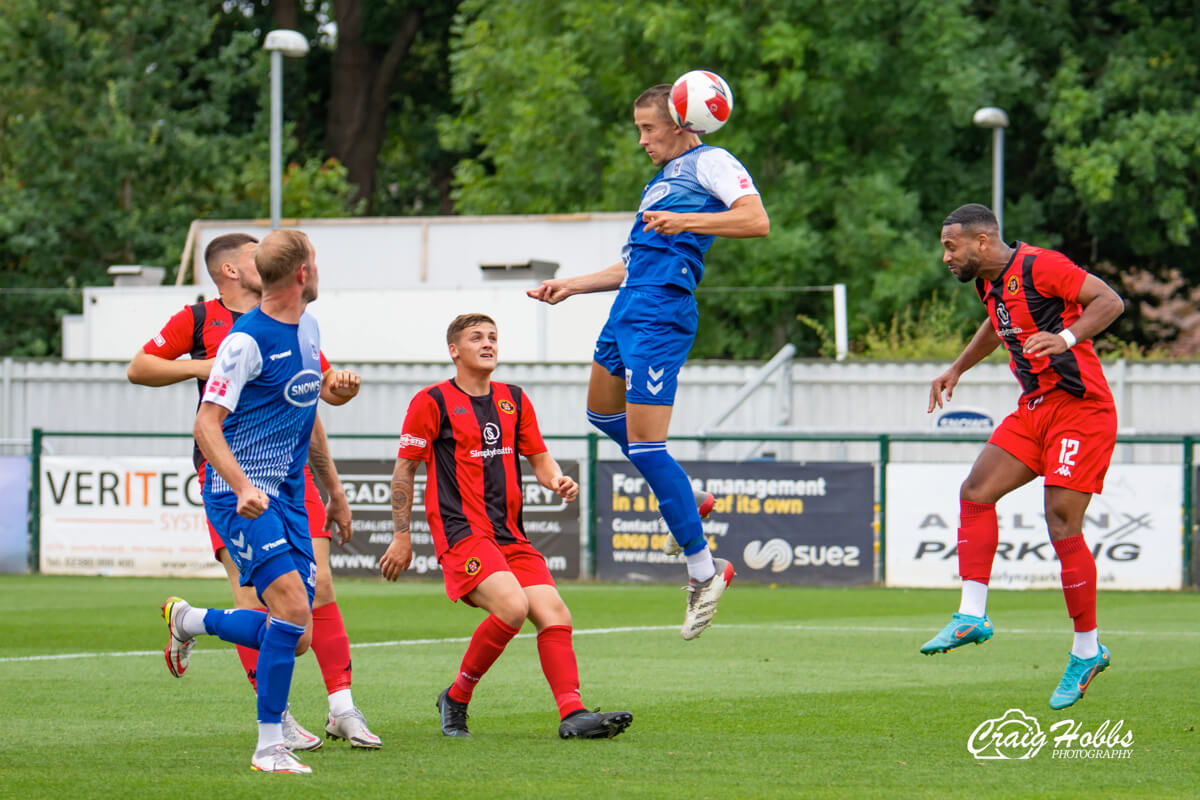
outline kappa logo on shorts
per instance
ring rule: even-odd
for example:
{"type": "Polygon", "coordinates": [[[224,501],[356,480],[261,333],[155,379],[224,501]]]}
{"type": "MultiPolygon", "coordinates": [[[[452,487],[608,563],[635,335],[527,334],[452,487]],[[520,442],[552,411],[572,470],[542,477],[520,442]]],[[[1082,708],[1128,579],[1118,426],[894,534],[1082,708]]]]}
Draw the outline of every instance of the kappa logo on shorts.
{"type": "Polygon", "coordinates": [[[515,413],[515,407],[513,403],[506,399],[503,399],[498,402],[498,407],[502,412],[510,415],[515,413]]]}
{"type": "Polygon", "coordinates": [[[1059,475],[1066,477],[1072,477],[1072,474],[1068,466],[1064,464],[1058,467],[1054,472],[1059,475]]]}
{"type": "Polygon", "coordinates": [[[464,565],[464,570],[466,574],[472,576],[478,573],[481,568],[481,563],[477,557],[470,557],[464,565]]]}

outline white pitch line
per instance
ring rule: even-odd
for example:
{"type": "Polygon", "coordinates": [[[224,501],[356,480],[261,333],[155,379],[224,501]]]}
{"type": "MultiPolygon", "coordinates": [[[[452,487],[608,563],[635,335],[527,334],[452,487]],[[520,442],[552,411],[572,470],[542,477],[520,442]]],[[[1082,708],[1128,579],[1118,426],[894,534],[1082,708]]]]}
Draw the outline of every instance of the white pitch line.
{"type": "MultiPolygon", "coordinates": [[[[713,628],[736,630],[770,630],[833,633],[856,633],[860,632],[918,634],[931,632],[932,628],[922,627],[865,626],[830,626],[799,624],[750,624],[713,624],[713,628]]],[[[40,655],[16,657],[0,657],[0,663],[31,662],[78,659],[162,656],[162,650],[147,651],[91,652],[40,655]]],[[[469,642],[471,637],[447,637],[356,643],[350,646],[355,649],[432,645],[469,642]]],[[[578,636],[669,631],[679,629],[674,625],[630,626],[574,630],[573,635],[578,636]]],[[[1200,637],[1200,631],[1128,631],[1104,629],[1104,635],[1141,637],[1172,636],[1200,637]]],[[[1002,628],[996,632],[1001,634],[1065,636],[1066,629],[1059,630],[1002,628]]],[[[527,633],[513,638],[535,638],[537,634],[527,633]]],[[[220,650],[193,651],[193,657],[198,653],[223,652],[220,650]]]]}

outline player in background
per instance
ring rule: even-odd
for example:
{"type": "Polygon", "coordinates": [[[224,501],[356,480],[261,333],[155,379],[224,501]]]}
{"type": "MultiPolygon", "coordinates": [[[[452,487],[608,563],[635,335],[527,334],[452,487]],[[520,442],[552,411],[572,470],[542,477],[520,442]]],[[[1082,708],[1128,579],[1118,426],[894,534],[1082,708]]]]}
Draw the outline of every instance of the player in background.
{"type": "Polygon", "coordinates": [[[631,712],[589,712],[581,702],[570,612],[559,594],[544,557],[531,544],[523,528],[520,455],[527,458],[539,483],[569,503],[577,497],[578,485],[563,473],[542,439],[532,404],[519,387],[491,380],[499,356],[495,321],[479,313],[453,319],[447,334],[448,350],[456,368],[456,377],[420,391],[409,405],[392,480],[393,540],[380,561],[383,577],[394,582],[410,566],[412,555],[410,528],[415,476],[421,463],[427,466],[426,513],[449,599],[483,609],[489,614],[475,630],[455,680],[436,700],[444,736],[469,737],[466,713],[474,688],[528,618],[535,625],[540,663],[559,710],[561,738],[613,738],[632,723],[631,712]]]}
{"type": "MultiPolygon", "coordinates": [[[[225,234],[214,239],[205,250],[206,266],[220,294],[216,299],[184,307],[134,356],[126,372],[132,383],[159,387],[196,378],[201,397],[218,347],[240,315],[259,305],[262,287],[253,259],[258,240],[246,234],[225,234]]],[[[305,471],[305,502],[318,570],[313,613],[314,625],[312,646],[326,686],[330,711],[326,724],[327,736],[349,740],[354,747],[373,749],[381,745],[354,704],[351,689],[351,662],[348,637],[335,596],[329,562],[331,528],[336,527],[342,545],[351,537],[351,513],[328,446],[320,415],[315,418],[308,459],[329,494],[328,506],[323,505],[309,469],[305,471]]],[[[332,370],[321,353],[322,399],[334,405],[343,404],[357,393],[360,378],[350,370],[332,370]]],[[[209,530],[215,556],[228,572],[236,607],[264,611],[252,587],[240,586],[238,570],[221,539],[210,523],[209,530]]],[[[292,750],[314,750],[322,747],[322,739],[302,728],[286,710],[283,719],[285,741],[292,750]]],[[[237,651],[252,689],[256,684],[258,650],[238,645],[237,651]]],[[[197,446],[193,455],[202,486],[205,478],[205,462],[197,446]]],[[[179,674],[187,668],[186,655],[179,674]]]]}
{"type": "Polygon", "coordinates": [[[311,773],[284,744],[282,727],[296,655],[305,651],[311,641],[312,605],[317,573],[304,503],[304,471],[321,388],[319,327],[305,307],[318,296],[318,272],[313,248],[302,232],[284,229],[271,232],[256,249],[255,260],[264,290],[261,305],[241,316],[218,349],[194,425],[194,436],[208,464],[203,491],[206,514],[238,568],[241,586],[252,586],[268,612],[266,616],[252,609],[195,609],[178,597],[169,597],[161,609],[168,628],[167,664],[178,676],[196,636],[207,634],[259,650],[257,677],[258,742],[251,763],[252,769],[268,772],[311,773]]]}
{"type": "Polygon", "coordinates": [[[726,150],[702,144],[698,136],[675,125],[668,112],[669,83],[647,89],[634,103],[633,114],[640,145],[660,171],[644,188],[638,213],[620,261],[599,272],[569,278],[547,280],[527,294],[552,305],[576,294],[620,289],[596,346],[587,399],[587,419],[617,443],[646,480],[660,503],[660,512],[687,559],[689,597],[681,635],[687,641],[700,635],[710,624],[721,595],[735,574],[728,560],[713,558],[703,532],[691,481],[665,447],[680,369],[686,361],[697,331],[698,315],[694,292],[704,274],[704,256],[715,236],[742,238],[767,236],[770,222],[749,172],[726,150]]]}
{"type": "Polygon", "coordinates": [[[1110,650],[1098,642],[1096,564],[1082,532],[1083,518],[1093,493],[1100,493],[1115,445],[1117,425],[1115,406],[1091,339],[1107,328],[1124,310],[1124,302],[1105,282],[1072,263],[1065,255],[1017,241],[1011,247],[1001,240],[996,218],[987,207],[973,203],[958,208],[945,219],[941,234],[944,261],[960,282],[972,282],[989,315],[948,370],[932,382],[928,412],[950,400],[961,375],[1003,343],[1009,352],[1011,367],[1023,390],[1017,407],[991,435],[960,489],[960,524],[957,550],[962,589],[960,608],[948,625],[920,649],[925,654],[945,652],[967,643],[981,643],[993,637],[994,628],[986,613],[988,584],[998,541],[997,501],[1041,474],[1045,478],[1045,516],[1050,538],[1062,566],[1061,579],[1068,613],[1074,622],[1074,642],[1063,677],[1049,700],[1053,709],[1065,708],[1080,700],[1093,678],[1110,665],[1110,650]]]}

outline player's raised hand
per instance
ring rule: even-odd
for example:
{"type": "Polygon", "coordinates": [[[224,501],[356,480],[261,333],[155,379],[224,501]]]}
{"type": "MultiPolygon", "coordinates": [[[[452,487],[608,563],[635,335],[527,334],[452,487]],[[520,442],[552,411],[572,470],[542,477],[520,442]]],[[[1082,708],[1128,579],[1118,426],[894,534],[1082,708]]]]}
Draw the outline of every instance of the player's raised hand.
{"type": "Polygon", "coordinates": [[[324,524],[324,530],[332,532],[332,528],[336,525],[338,545],[344,545],[352,538],[352,514],[344,490],[336,492],[331,492],[329,500],[326,506],[326,520],[324,524]]]}
{"type": "Polygon", "coordinates": [[[255,519],[262,515],[269,505],[270,499],[268,495],[252,485],[247,487],[236,492],[237,501],[236,510],[237,514],[248,519],[255,519]]]}
{"type": "Polygon", "coordinates": [[[550,490],[554,491],[561,498],[569,502],[574,501],[578,495],[578,485],[573,479],[567,476],[561,475],[551,480],[550,490]]]}
{"type": "Polygon", "coordinates": [[[353,370],[330,370],[325,378],[325,387],[336,397],[346,400],[353,398],[359,391],[361,384],[361,377],[353,370]]]}
{"type": "Polygon", "coordinates": [[[562,301],[571,295],[571,291],[567,287],[565,279],[549,279],[543,281],[541,285],[533,289],[527,290],[527,296],[552,305],[562,301]]]}
{"type": "Polygon", "coordinates": [[[411,535],[407,533],[395,533],[392,542],[379,561],[382,576],[389,581],[395,581],[408,569],[412,561],[412,554],[411,535]]]}
{"type": "Polygon", "coordinates": [[[945,393],[945,402],[949,402],[952,398],[954,389],[960,376],[955,370],[949,370],[934,379],[931,386],[929,402],[927,413],[932,413],[935,408],[943,408],[942,394],[945,393]]]}

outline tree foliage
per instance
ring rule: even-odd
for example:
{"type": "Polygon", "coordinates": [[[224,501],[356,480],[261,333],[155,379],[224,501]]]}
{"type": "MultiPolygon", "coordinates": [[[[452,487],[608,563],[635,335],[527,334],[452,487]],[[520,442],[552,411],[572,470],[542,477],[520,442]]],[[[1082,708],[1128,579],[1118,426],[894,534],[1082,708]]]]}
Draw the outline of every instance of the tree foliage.
{"type": "MultiPolygon", "coordinates": [[[[3,282],[1,331],[7,353],[41,355],[57,350],[58,318],[79,299],[69,291],[79,286],[106,282],[105,267],[123,263],[176,263],[192,218],[265,217],[267,212],[268,102],[267,58],[256,30],[231,25],[222,3],[198,3],[187,0],[64,0],[51,4],[29,0],[6,0],[0,24],[0,183],[6,201],[0,209],[0,272],[3,282]]],[[[345,173],[316,161],[299,168],[292,177],[306,179],[304,197],[287,192],[285,213],[315,209],[338,216],[354,210],[345,191],[345,173]]]]}
{"type": "MultiPolygon", "coordinates": [[[[1172,267],[1194,282],[1200,274],[1193,258],[1200,156],[1194,9],[1186,3],[1035,0],[999,3],[958,0],[721,2],[714,0],[664,0],[656,4],[535,0],[518,4],[469,0],[462,4],[453,55],[453,87],[461,113],[443,120],[443,141],[458,150],[479,150],[457,166],[454,199],[468,213],[630,209],[654,169],[637,147],[629,106],[640,90],[696,67],[714,68],[731,82],[737,100],[732,123],[706,141],[731,149],[754,174],[773,222],[769,239],[714,244],[700,298],[705,312],[696,354],[764,357],[788,340],[815,354],[822,340],[810,322],[830,319],[828,295],[785,288],[848,283],[853,336],[860,341],[938,289],[971,330],[982,312],[970,290],[955,288],[939,261],[939,221],[962,202],[991,202],[991,136],[969,123],[975,109],[992,104],[1008,109],[1005,232],[1010,237],[1061,248],[1082,265],[1116,264],[1113,271],[1097,270],[1127,294],[1141,291],[1121,277],[1143,268],[1169,282],[1172,267]],[[723,293],[724,287],[780,287],[778,292],[723,293]]],[[[1155,298],[1138,296],[1117,331],[1133,343],[1152,344],[1138,312],[1155,298]]]]}

